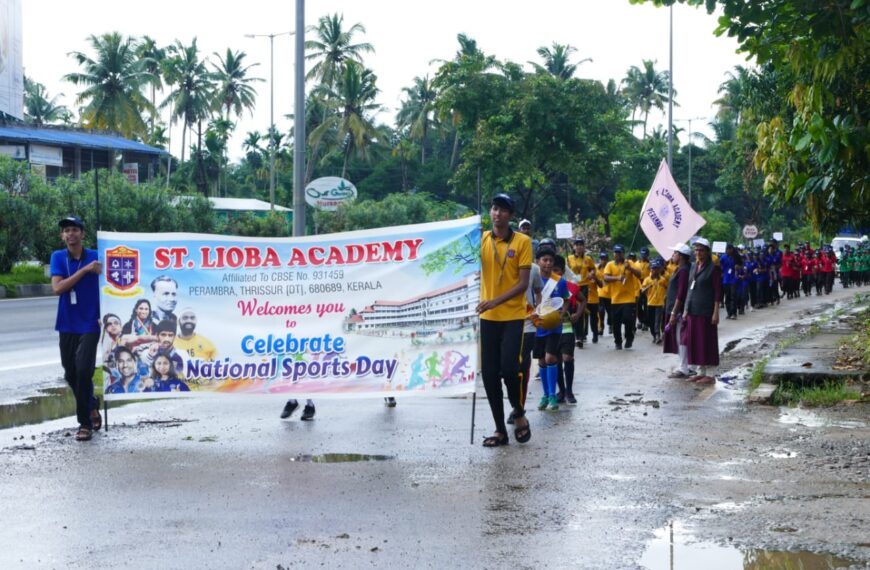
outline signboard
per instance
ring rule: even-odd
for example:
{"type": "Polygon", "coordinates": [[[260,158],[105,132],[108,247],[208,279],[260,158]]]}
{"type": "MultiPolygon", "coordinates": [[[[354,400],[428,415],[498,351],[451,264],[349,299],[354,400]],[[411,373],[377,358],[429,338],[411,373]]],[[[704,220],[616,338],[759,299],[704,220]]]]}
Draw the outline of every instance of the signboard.
{"type": "Polygon", "coordinates": [[[777,240],[778,241],[782,241],[783,239],[783,233],[781,232],[774,232],[773,235],[773,239],[777,240]]]}
{"type": "Polygon", "coordinates": [[[748,239],[755,239],[758,235],[758,230],[757,226],[753,225],[745,225],[742,232],[742,236],[748,239]]]}
{"type": "Polygon", "coordinates": [[[256,238],[182,233],[154,234],[98,232],[98,249],[105,268],[101,278],[101,317],[129,322],[130,335],[109,336],[103,341],[104,392],[107,399],[211,395],[276,394],[285,397],[356,397],[378,395],[449,395],[473,391],[478,362],[478,306],[480,297],[480,217],[452,221],[296,238],[256,238]]]}
{"type": "Polygon", "coordinates": [[[753,241],[753,245],[756,247],[762,247],[766,244],[765,243],[764,239],[754,239],[753,241]]]}
{"type": "Polygon", "coordinates": [[[21,0],[0,0],[0,112],[5,113],[19,119],[23,119],[23,94],[22,21],[21,0]]]}
{"type": "Polygon", "coordinates": [[[340,205],[351,202],[357,198],[357,190],[351,182],[339,177],[323,177],[312,181],[305,187],[305,197],[306,203],[315,208],[324,211],[336,211],[340,205]]]}
{"type": "Polygon", "coordinates": [[[24,145],[0,145],[0,154],[8,156],[14,159],[22,160],[26,159],[26,149],[24,145]]]}
{"type": "Polygon", "coordinates": [[[63,167],[63,153],[61,148],[42,145],[32,144],[30,147],[30,160],[31,164],[39,164],[49,166],[63,167]]]}
{"type": "Polygon", "coordinates": [[[721,241],[714,241],[712,244],[711,249],[713,253],[724,253],[726,250],[727,242],[721,241]]]}
{"type": "Polygon", "coordinates": [[[571,239],[573,236],[573,229],[571,223],[560,223],[555,225],[556,235],[557,239],[571,239]]]}
{"type": "Polygon", "coordinates": [[[139,181],[139,163],[123,163],[123,172],[125,176],[130,183],[134,185],[138,185],[139,181]]]}

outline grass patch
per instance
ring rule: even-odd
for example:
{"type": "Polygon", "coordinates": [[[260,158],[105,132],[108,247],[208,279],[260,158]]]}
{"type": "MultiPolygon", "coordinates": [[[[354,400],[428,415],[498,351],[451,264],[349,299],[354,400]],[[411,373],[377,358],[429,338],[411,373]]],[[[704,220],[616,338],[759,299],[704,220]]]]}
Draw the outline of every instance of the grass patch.
{"type": "Polygon", "coordinates": [[[41,284],[50,283],[50,279],[46,277],[42,266],[22,265],[14,266],[10,273],[0,274],[0,286],[4,286],[7,291],[7,296],[11,297],[15,297],[15,286],[20,285],[41,284]]]}
{"type": "Polygon", "coordinates": [[[809,386],[786,382],[782,383],[776,388],[771,396],[771,404],[788,406],[827,407],[832,406],[844,401],[857,400],[861,399],[861,393],[849,387],[845,381],[829,380],[820,385],[809,386]]]}
{"type": "Polygon", "coordinates": [[[762,383],[765,370],[770,357],[769,355],[760,359],[753,367],[750,377],[749,385],[750,393],[756,389],[762,383]]]}

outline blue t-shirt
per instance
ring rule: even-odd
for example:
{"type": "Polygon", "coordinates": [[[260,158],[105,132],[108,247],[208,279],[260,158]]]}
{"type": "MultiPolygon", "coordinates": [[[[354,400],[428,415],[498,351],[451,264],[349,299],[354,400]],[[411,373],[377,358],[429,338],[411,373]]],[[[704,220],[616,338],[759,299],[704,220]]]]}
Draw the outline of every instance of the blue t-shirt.
{"type": "MultiPolygon", "coordinates": [[[[549,297],[552,298],[561,298],[567,300],[570,295],[565,278],[560,278],[549,297]]],[[[559,325],[552,329],[545,329],[538,327],[536,330],[536,337],[543,337],[555,334],[561,334],[562,330],[562,323],[560,319],[559,325]]],[[[543,284],[546,288],[546,279],[543,284]]]]}
{"type": "Polygon", "coordinates": [[[722,283],[726,285],[736,284],[735,264],[734,260],[727,254],[722,254],[719,259],[722,276],[722,283]]]}
{"type": "MultiPolygon", "coordinates": [[[[55,330],[62,333],[74,333],[79,334],[100,332],[99,281],[99,274],[88,273],[79,280],[71,290],[60,295],[56,321],[55,330]],[[76,303],[72,303],[72,291],[75,291],[76,303]]],[[[72,259],[66,249],[52,252],[50,264],[50,270],[51,276],[58,276],[65,279],[90,263],[98,260],[97,251],[89,249],[83,249],[82,259],[78,260],[72,259]]]]}

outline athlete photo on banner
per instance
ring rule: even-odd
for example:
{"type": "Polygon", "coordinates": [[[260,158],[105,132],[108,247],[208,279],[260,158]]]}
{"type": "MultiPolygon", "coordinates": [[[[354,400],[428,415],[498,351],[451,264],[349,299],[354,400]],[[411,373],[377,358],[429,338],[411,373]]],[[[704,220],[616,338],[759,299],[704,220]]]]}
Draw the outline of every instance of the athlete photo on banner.
{"type": "Polygon", "coordinates": [[[480,295],[480,217],[471,217],[460,220],[295,238],[262,238],[178,233],[160,234],[98,232],[98,248],[105,267],[101,277],[102,359],[105,396],[108,400],[222,393],[243,393],[321,396],[451,394],[473,391],[477,361],[478,323],[475,311],[480,295]]]}

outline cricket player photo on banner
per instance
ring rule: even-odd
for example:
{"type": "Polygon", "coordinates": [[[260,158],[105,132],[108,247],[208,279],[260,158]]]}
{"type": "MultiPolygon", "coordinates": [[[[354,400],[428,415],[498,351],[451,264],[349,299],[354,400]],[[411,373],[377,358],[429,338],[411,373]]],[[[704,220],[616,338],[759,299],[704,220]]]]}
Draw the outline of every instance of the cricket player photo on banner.
{"type": "Polygon", "coordinates": [[[458,394],[472,391],[477,367],[478,320],[475,311],[480,295],[480,217],[459,220],[298,238],[257,238],[195,234],[150,234],[98,232],[98,250],[105,263],[101,279],[102,361],[105,399],[189,396],[217,393],[323,396],[458,394]]]}

